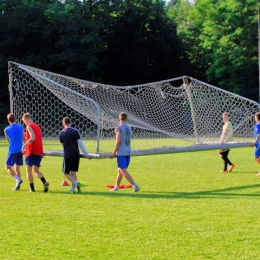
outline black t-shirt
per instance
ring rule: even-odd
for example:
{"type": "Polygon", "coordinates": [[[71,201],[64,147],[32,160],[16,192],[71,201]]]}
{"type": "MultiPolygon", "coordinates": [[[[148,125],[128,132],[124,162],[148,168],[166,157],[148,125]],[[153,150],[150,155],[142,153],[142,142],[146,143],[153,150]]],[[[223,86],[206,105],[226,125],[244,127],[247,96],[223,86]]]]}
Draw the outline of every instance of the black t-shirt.
{"type": "Polygon", "coordinates": [[[64,158],[67,159],[74,156],[79,156],[80,154],[79,148],[77,140],[81,139],[80,138],[80,135],[79,130],[75,128],[70,127],[68,128],[64,128],[59,134],[60,141],[63,145],[64,153],[64,158]]]}

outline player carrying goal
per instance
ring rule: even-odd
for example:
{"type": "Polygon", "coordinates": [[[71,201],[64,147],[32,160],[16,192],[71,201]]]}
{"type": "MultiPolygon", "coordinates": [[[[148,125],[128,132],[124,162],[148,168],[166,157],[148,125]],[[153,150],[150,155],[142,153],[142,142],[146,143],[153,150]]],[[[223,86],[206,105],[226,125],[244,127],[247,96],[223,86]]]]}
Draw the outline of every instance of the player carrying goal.
{"type": "Polygon", "coordinates": [[[22,118],[23,121],[26,126],[26,133],[25,142],[22,147],[22,151],[25,155],[26,159],[25,158],[26,165],[27,177],[30,187],[29,193],[30,192],[35,192],[34,182],[32,172],[33,171],[36,175],[42,182],[44,186],[43,192],[48,192],[49,188],[49,184],[45,179],[43,175],[39,170],[40,165],[43,155],[42,135],[40,127],[38,124],[34,123],[32,118],[30,114],[26,113],[25,113],[22,118]]]}
{"type": "Polygon", "coordinates": [[[64,117],[62,123],[64,128],[59,134],[59,139],[63,146],[64,154],[63,164],[63,168],[62,170],[66,178],[71,181],[72,185],[72,187],[68,192],[68,194],[75,194],[75,188],[76,186],[79,194],[81,191],[81,187],[84,186],[82,183],[78,182],[77,178],[77,174],[79,167],[80,158],[80,154],[79,147],[83,152],[85,157],[89,159],[91,159],[91,157],[87,152],[81,139],[80,134],[78,129],[71,127],[72,125],[71,119],[68,117],[64,117]]]}
{"type": "Polygon", "coordinates": [[[140,187],[136,184],[131,176],[128,172],[127,169],[129,165],[130,161],[131,147],[131,141],[132,131],[131,127],[127,124],[126,125],[127,118],[127,114],[123,112],[121,112],[118,118],[120,122],[119,126],[115,128],[116,140],[116,144],[113,153],[111,154],[111,158],[117,157],[118,174],[117,176],[116,183],[115,187],[110,191],[117,191],[121,182],[122,178],[124,177],[131,183],[133,188],[133,192],[136,192],[140,190],[140,187]]]}

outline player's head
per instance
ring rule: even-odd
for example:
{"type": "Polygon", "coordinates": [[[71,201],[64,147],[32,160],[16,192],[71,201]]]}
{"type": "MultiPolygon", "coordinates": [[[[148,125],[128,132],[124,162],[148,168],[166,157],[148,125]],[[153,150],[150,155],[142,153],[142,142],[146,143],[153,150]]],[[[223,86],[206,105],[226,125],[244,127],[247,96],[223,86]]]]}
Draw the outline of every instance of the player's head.
{"type": "Polygon", "coordinates": [[[17,122],[16,121],[15,115],[11,113],[10,112],[7,116],[7,119],[10,124],[17,122]]]}
{"type": "Polygon", "coordinates": [[[256,122],[260,122],[260,112],[257,112],[255,115],[255,120],[256,122]]]}
{"type": "Polygon", "coordinates": [[[121,112],[119,115],[119,117],[118,117],[120,121],[127,121],[127,114],[125,112],[121,112]]]}
{"type": "Polygon", "coordinates": [[[72,123],[70,118],[68,117],[64,117],[62,121],[62,123],[64,127],[67,126],[71,126],[72,123]]]}
{"type": "Polygon", "coordinates": [[[32,118],[30,114],[28,113],[24,113],[22,117],[22,119],[25,125],[27,125],[31,123],[32,122],[32,118]]]}
{"type": "Polygon", "coordinates": [[[224,122],[228,122],[229,120],[229,116],[227,112],[223,112],[222,116],[223,118],[223,120],[224,122]]]}

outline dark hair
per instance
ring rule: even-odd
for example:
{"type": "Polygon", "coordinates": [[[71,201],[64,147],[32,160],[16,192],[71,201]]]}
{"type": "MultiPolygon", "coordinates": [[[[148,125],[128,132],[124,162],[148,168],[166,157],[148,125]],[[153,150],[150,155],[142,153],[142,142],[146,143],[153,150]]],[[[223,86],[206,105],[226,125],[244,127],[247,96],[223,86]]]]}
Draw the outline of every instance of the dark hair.
{"type": "Polygon", "coordinates": [[[126,121],[127,119],[127,114],[125,112],[121,112],[119,115],[119,116],[122,121],[126,121]]]}
{"type": "Polygon", "coordinates": [[[64,117],[62,121],[64,123],[62,124],[68,125],[72,122],[71,121],[69,117],[64,117]]]}
{"type": "Polygon", "coordinates": [[[8,122],[9,121],[11,123],[17,122],[16,121],[16,119],[14,114],[10,113],[7,115],[8,122]]]}
{"type": "Polygon", "coordinates": [[[256,116],[259,121],[260,119],[260,112],[258,112],[254,115],[256,116]]]}

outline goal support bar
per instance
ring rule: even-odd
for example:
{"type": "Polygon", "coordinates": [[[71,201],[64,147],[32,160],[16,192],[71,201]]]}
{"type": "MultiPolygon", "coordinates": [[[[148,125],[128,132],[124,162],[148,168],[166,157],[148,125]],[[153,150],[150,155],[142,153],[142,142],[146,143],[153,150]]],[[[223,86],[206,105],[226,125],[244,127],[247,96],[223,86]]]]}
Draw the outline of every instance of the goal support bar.
{"type": "MultiPolygon", "coordinates": [[[[251,147],[253,144],[253,142],[234,142],[230,143],[218,143],[202,144],[194,146],[180,147],[165,148],[160,149],[142,150],[137,150],[132,152],[131,156],[145,156],[150,155],[167,154],[174,153],[203,151],[210,150],[228,149],[235,148],[251,147]]],[[[90,156],[94,159],[110,158],[111,153],[103,153],[97,154],[89,153],[90,156]]],[[[49,156],[56,156],[60,157],[64,156],[62,151],[46,151],[48,150],[44,151],[44,155],[49,156]]],[[[85,158],[85,157],[81,152],[80,156],[81,158],[85,158]]]]}

